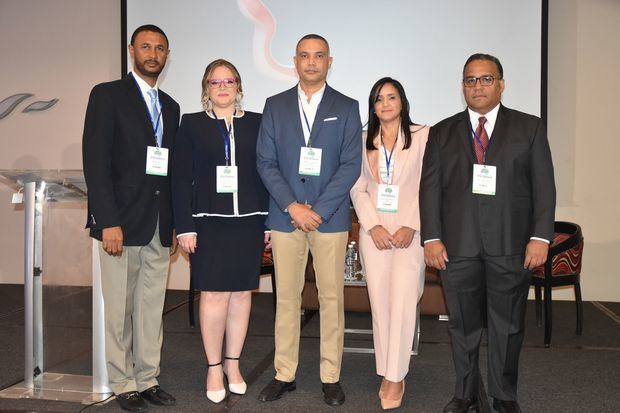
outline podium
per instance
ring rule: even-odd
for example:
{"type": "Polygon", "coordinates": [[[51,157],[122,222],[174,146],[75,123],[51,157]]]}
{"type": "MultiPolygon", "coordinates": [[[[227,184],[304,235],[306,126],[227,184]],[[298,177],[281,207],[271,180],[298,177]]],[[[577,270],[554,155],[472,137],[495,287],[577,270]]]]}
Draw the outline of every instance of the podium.
{"type": "MultiPolygon", "coordinates": [[[[103,401],[112,395],[108,382],[105,364],[104,317],[98,251],[96,241],[90,241],[92,254],[92,279],[86,279],[86,283],[80,287],[65,285],[61,279],[48,279],[43,260],[45,214],[51,205],[76,205],[82,208],[86,199],[86,186],[82,170],[0,170],[0,177],[19,192],[14,197],[14,203],[20,203],[23,195],[24,215],[24,380],[0,392],[1,398],[30,398],[88,403],[103,401]],[[85,352],[92,352],[92,375],[73,374],[66,371],[83,371],[85,362],[79,363],[76,353],[83,358],[85,352]],[[88,340],[84,342],[81,332],[89,330],[92,325],[92,349],[88,340]]],[[[80,219],[86,220],[85,212],[80,219]]],[[[76,239],[69,234],[68,239],[76,239]]],[[[78,233],[78,238],[85,233],[78,233]]]]}

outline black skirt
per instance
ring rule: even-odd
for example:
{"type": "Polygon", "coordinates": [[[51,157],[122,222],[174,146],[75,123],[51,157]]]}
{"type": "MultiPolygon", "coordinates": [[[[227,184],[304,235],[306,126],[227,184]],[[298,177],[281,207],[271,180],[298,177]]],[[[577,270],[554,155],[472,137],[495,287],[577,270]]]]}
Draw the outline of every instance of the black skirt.
{"type": "Polygon", "coordinates": [[[246,217],[204,217],[194,218],[197,232],[197,247],[195,253],[190,255],[192,289],[202,291],[244,291],[257,289],[259,285],[259,276],[264,246],[265,215],[255,215],[246,217]]]}

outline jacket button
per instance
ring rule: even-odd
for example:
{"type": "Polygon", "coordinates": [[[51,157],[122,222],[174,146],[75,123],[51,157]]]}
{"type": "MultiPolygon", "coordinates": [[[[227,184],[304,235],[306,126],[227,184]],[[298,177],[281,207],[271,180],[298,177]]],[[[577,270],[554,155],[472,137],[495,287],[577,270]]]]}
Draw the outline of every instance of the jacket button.
{"type": "Polygon", "coordinates": [[[301,182],[304,183],[305,183],[306,179],[305,178],[301,178],[301,182]]]}
{"type": "Polygon", "coordinates": [[[155,194],[157,197],[160,193],[160,191],[158,190],[157,191],[156,189],[155,194]]]}

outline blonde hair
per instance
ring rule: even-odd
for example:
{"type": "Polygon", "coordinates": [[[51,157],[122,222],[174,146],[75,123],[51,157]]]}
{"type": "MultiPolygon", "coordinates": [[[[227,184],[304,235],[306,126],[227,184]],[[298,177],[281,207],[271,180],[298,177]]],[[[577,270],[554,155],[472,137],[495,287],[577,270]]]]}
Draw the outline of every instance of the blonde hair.
{"type": "Polygon", "coordinates": [[[243,93],[241,77],[238,71],[234,65],[225,59],[216,59],[207,66],[204,73],[201,84],[202,88],[201,101],[203,108],[207,111],[212,111],[212,103],[208,96],[208,91],[209,87],[207,82],[216,68],[223,66],[229,69],[233,74],[238,86],[238,90],[235,99],[235,105],[236,109],[240,110],[242,106],[243,93]]]}

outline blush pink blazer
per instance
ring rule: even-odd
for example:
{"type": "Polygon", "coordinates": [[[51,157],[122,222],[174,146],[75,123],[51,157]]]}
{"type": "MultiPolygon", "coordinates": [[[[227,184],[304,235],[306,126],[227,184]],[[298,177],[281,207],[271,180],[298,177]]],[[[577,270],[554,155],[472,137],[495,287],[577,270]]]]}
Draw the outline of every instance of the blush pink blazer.
{"type": "MultiPolygon", "coordinates": [[[[379,150],[366,150],[366,132],[363,133],[363,146],[362,169],[360,176],[350,192],[351,198],[362,229],[367,232],[377,225],[382,225],[382,216],[386,214],[393,215],[398,225],[413,228],[417,233],[420,229],[419,200],[419,187],[423,158],[429,131],[429,126],[412,125],[410,129],[412,133],[412,144],[407,150],[403,150],[404,140],[401,132],[398,137],[397,144],[393,154],[395,158],[395,169],[392,184],[399,184],[399,194],[398,211],[394,213],[377,211],[376,205],[378,186],[381,182],[379,176],[379,157],[383,153],[379,150]]],[[[376,136],[374,140],[375,147],[380,148],[380,137],[376,136]]]]}

